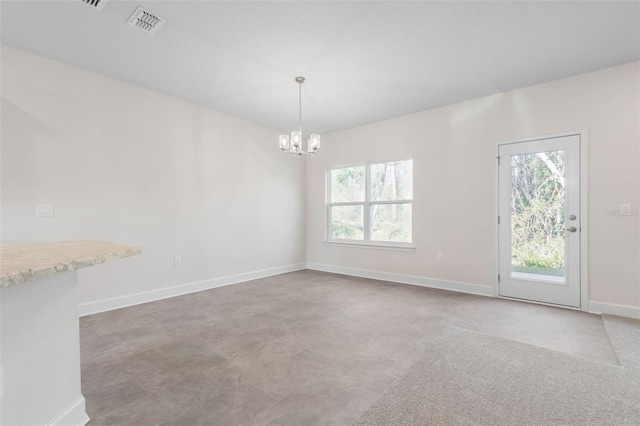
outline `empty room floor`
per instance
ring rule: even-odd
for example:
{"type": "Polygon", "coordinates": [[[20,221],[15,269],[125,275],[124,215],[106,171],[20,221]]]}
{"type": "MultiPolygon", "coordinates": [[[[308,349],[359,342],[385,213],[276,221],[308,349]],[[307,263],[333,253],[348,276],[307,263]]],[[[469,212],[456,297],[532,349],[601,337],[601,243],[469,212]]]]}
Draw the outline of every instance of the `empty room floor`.
{"type": "Polygon", "coordinates": [[[82,389],[92,425],[261,425],[346,425],[354,422],[399,375],[412,365],[446,327],[456,327],[541,347],[599,362],[619,365],[599,316],[571,310],[313,271],[304,270],[81,318],[82,389]]]}

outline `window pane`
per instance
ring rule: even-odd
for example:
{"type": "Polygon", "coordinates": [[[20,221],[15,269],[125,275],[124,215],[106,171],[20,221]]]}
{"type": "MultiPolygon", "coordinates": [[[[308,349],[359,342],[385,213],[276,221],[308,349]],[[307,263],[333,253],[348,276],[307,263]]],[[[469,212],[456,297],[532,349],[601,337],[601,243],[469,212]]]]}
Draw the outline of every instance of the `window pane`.
{"type": "Polygon", "coordinates": [[[363,202],[365,197],[365,170],[364,166],[356,166],[345,168],[335,169],[331,170],[331,188],[330,203],[347,202],[363,202]]]}
{"type": "Polygon", "coordinates": [[[371,201],[384,201],[411,200],[413,197],[413,160],[405,160],[403,161],[397,161],[373,164],[371,166],[371,184],[370,193],[371,201]]]}
{"type": "Polygon", "coordinates": [[[331,206],[331,239],[363,240],[364,236],[363,206],[359,205],[360,206],[331,206]]]}
{"type": "Polygon", "coordinates": [[[411,225],[412,203],[406,203],[404,204],[371,204],[371,240],[374,241],[411,243],[411,225]]]}

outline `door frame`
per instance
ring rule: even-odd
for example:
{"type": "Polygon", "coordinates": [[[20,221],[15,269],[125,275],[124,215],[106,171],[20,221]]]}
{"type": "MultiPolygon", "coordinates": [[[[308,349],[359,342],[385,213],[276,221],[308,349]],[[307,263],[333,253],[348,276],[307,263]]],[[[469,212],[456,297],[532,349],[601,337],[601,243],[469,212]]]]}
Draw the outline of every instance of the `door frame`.
{"type": "Polygon", "coordinates": [[[589,312],[588,281],[588,198],[588,172],[588,129],[578,130],[516,139],[497,141],[494,145],[494,181],[493,226],[494,243],[493,251],[494,263],[493,268],[494,276],[493,283],[494,297],[531,303],[589,312]],[[580,245],[580,307],[576,308],[565,306],[508,297],[499,295],[499,285],[498,281],[499,267],[499,228],[498,224],[499,208],[499,169],[498,165],[499,149],[501,145],[550,139],[575,135],[579,136],[580,156],[580,212],[581,222],[580,245]]]}

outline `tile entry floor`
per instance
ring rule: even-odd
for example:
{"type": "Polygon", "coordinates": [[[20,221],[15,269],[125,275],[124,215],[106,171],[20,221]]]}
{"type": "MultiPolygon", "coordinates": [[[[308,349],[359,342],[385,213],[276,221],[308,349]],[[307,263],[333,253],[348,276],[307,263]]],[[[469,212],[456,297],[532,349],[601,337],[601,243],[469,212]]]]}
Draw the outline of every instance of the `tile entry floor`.
{"type": "Polygon", "coordinates": [[[450,325],[538,346],[601,362],[618,364],[599,316],[571,310],[305,270],[168,299],[81,318],[82,390],[92,425],[347,425],[354,421],[388,386],[422,354],[429,344],[446,326],[450,325]]]}

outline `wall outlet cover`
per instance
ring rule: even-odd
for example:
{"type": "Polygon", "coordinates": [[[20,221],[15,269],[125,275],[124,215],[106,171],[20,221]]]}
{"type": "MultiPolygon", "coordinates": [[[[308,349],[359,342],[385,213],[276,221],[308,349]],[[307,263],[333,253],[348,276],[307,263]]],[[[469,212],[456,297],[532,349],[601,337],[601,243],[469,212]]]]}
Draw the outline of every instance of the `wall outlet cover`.
{"type": "Polygon", "coordinates": [[[36,208],[35,213],[37,217],[50,217],[54,216],[54,208],[53,204],[36,204],[36,208]]]}
{"type": "Polygon", "coordinates": [[[620,214],[623,216],[630,216],[631,214],[631,205],[629,204],[621,204],[620,207],[620,214]]]}

